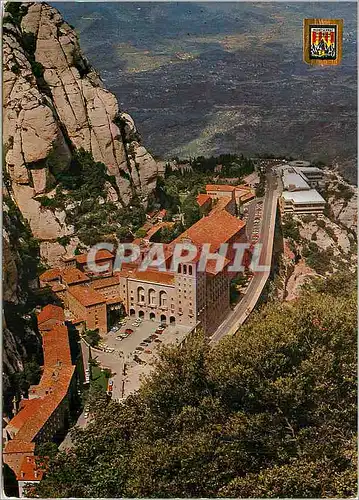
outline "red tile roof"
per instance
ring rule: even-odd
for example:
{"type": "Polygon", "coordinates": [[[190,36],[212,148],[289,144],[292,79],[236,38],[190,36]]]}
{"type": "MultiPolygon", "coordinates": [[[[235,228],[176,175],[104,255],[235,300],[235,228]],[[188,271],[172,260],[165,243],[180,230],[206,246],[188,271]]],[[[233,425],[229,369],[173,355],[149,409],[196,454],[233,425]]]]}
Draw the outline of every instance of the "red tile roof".
{"type": "Polygon", "coordinates": [[[243,195],[242,197],[241,195],[241,201],[246,201],[255,197],[255,194],[252,192],[248,192],[248,193],[243,195]]]}
{"type": "Polygon", "coordinates": [[[113,304],[123,303],[123,298],[121,296],[117,296],[115,297],[107,298],[106,303],[110,305],[113,304]]]}
{"type": "Polygon", "coordinates": [[[95,290],[119,284],[119,277],[116,275],[112,276],[111,276],[103,278],[95,279],[91,282],[90,286],[95,290]]]}
{"type": "Polygon", "coordinates": [[[35,443],[27,441],[28,440],[21,440],[16,438],[7,442],[5,448],[3,452],[4,455],[14,453],[28,453],[30,454],[34,452],[35,448],[35,443]]]}
{"type": "Polygon", "coordinates": [[[235,186],[227,185],[224,184],[220,185],[221,184],[215,185],[210,184],[206,185],[206,191],[218,191],[231,192],[235,190],[235,186]]]}
{"type": "Polygon", "coordinates": [[[69,340],[67,327],[63,325],[57,325],[49,331],[43,338],[44,366],[53,366],[60,361],[65,364],[71,365],[71,356],[69,344],[69,340]]]}
{"type": "Polygon", "coordinates": [[[233,216],[224,210],[219,211],[213,211],[207,216],[202,218],[178,237],[171,242],[171,246],[175,243],[179,243],[184,239],[189,239],[196,245],[202,245],[206,243],[210,244],[211,252],[217,251],[222,243],[230,242],[228,241],[245,227],[245,222],[233,216]]]}
{"type": "Polygon", "coordinates": [[[210,202],[212,198],[207,194],[202,194],[202,193],[198,195],[196,199],[198,204],[200,207],[204,205],[205,203],[210,202]]]}
{"type": "MultiPolygon", "coordinates": [[[[114,258],[114,256],[110,251],[106,250],[98,250],[95,257],[95,262],[98,262],[103,260],[112,259],[114,258]]],[[[79,264],[87,264],[88,254],[82,254],[76,256],[76,259],[79,264]]]]}
{"type": "Polygon", "coordinates": [[[106,299],[98,292],[87,286],[76,285],[70,288],[68,292],[76,298],[80,303],[86,307],[106,302],[106,299]]]}
{"type": "Polygon", "coordinates": [[[35,399],[23,400],[21,401],[22,405],[20,410],[10,421],[8,425],[13,428],[17,433],[27,421],[31,415],[39,410],[41,406],[41,400],[37,398],[33,398],[35,399]]]}
{"type": "Polygon", "coordinates": [[[62,279],[69,285],[77,283],[81,283],[88,282],[89,280],[88,276],[77,268],[69,268],[67,269],[63,269],[61,273],[62,279]]]}
{"type": "Polygon", "coordinates": [[[170,285],[174,283],[174,274],[166,271],[153,270],[149,270],[144,271],[140,271],[136,270],[131,274],[127,277],[142,281],[146,281],[163,284],[170,285]]]}
{"type": "Polygon", "coordinates": [[[19,469],[16,479],[19,481],[39,481],[42,479],[44,472],[44,468],[42,464],[40,466],[40,457],[34,456],[28,456],[24,457],[19,469]]]}
{"type": "Polygon", "coordinates": [[[64,322],[65,321],[65,317],[64,313],[63,308],[60,307],[55,305],[49,304],[48,303],[41,311],[37,316],[37,321],[39,326],[45,322],[52,319],[60,322],[64,322]]]}
{"type": "Polygon", "coordinates": [[[233,202],[233,198],[229,197],[225,196],[227,197],[222,197],[216,200],[216,202],[210,214],[208,215],[211,215],[218,211],[226,210],[227,206],[233,202]]]}
{"type": "Polygon", "coordinates": [[[30,387],[29,392],[34,398],[22,401],[19,411],[9,423],[9,431],[12,430],[16,431],[15,437],[6,444],[4,451],[4,457],[5,463],[7,455],[18,454],[33,454],[35,447],[34,440],[53,413],[67,395],[75,371],[75,367],[72,363],[68,335],[68,331],[65,325],[56,325],[43,337],[44,367],[40,382],[38,385],[30,387]]]}
{"type": "Polygon", "coordinates": [[[61,274],[61,270],[58,268],[51,268],[53,269],[49,269],[42,273],[39,277],[40,281],[47,282],[52,281],[56,279],[59,279],[61,274]]]}

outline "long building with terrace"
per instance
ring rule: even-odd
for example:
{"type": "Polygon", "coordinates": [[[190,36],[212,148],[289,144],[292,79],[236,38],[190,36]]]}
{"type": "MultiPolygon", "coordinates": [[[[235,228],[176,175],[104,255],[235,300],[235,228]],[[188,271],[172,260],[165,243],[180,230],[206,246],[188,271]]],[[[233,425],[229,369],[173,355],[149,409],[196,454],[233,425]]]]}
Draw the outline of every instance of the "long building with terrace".
{"type": "Polygon", "coordinates": [[[27,398],[21,400],[19,406],[14,407],[14,416],[3,430],[3,461],[14,471],[19,487],[19,496],[23,496],[25,486],[38,483],[42,479],[44,472],[44,463],[36,454],[37,445],[51,441],[67,428],[72,403],[76,395],[76,368],[72,360],[68,330],[65,324],[65,315],[62,307],[47,304],[37,316],[39,330],[42,337],[44,360],[41,379],[38,385],[30,386],[27,398]]]}

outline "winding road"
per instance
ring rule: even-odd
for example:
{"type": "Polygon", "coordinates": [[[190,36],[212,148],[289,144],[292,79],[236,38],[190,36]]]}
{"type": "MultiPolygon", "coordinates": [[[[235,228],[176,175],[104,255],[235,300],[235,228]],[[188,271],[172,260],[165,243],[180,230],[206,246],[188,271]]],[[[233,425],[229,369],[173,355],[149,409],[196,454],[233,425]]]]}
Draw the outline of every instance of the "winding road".
{"type": "MultiPolygon", "coordinates": [[[[241,324],[243,324],[254,308],[270,275],[270,270],[255,272],[244,296],[222,323],[210,339],[210,345],[216,344],[224,337],[230,335],[234,335],[241,324]]],[[[271,267],[275,226],[278,197],[277,177],[269,170],[266,175],[266,190],[264,199],[259,242],[263,245],[259,262],[261,265],[271,267]]],[[[251,239],[249,233],[247,238],[251,239]]]]}

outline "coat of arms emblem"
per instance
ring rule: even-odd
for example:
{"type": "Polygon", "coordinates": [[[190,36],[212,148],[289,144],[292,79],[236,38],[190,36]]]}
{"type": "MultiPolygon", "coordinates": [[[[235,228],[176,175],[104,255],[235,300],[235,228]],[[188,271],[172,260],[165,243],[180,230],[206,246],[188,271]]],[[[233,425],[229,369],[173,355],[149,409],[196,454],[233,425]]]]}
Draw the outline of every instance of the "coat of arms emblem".
{"type": "Polygon", "coordinates": [[[328,64],[339,64],[341,59],[342,30],[343,24],[343,20],[305,19],[304,22],[304,61],[310,64],[319,64],[323,65],[328,64]]]}

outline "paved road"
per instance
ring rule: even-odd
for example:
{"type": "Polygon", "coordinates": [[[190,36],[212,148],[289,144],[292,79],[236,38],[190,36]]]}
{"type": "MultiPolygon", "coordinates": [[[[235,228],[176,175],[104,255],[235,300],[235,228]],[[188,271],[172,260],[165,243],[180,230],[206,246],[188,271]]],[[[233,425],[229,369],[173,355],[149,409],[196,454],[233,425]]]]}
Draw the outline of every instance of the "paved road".
{"type": "MultiPolygon", "coordinates": [[[[254,308],[267,281],[270,271],[264,271],[262,272],[255,272],[245,295],[211,337],[210,344],[212,345],[218,342],[226,335],[233,335],[241,324],[246,320],[250,313],[254,308]]],[[[259,242],[263,245],[259,264],[271,267],[276,211],[278,197],[276,177],[272,173],[268,172],[267,177],[265,198],[264,199],[259,242]]]]}

